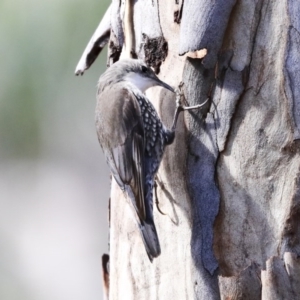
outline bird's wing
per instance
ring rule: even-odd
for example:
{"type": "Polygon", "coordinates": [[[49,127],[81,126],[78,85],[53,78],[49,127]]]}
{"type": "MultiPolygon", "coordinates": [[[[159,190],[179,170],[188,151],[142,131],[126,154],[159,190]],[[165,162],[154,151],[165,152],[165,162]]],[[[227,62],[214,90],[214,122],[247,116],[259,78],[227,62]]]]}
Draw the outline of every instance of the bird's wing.
{"type": "Polygon", "coordinates": [[[98,121],[96,113],[96,123],[103,123],[104,119],[110,120],[101,128],[97,128],[98,136],[112,173],[120,187],[124,189],[124,185],[129,185],[134,195],[133,204],[140,218],[145,221],[146,216],[144,198],[144,135],[143,124],[138,104],[134,95],[127,90],[121,89],[117,86],[108,92],[103,92],[99,97],[99,102],[100,106],[104,97],[110,97],[110,101],[106,106],[105,117],[98,121]]]}

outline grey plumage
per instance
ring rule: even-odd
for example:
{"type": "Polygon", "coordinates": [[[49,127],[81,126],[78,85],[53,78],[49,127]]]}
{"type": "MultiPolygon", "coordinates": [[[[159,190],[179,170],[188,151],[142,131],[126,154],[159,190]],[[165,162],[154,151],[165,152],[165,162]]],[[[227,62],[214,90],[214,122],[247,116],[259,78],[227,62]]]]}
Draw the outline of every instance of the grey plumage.
{"type": "Polygon", "coordinates": [[[136,212],[140,230],[149,259],[159,256],[161,252],[159,241],[153,219],[153,194],[154,178],[162,158],[165,146],[171,143],[174,138],[174,132],[165,128],[152,104],[145,95],[144,91],[151,86],[159,85],[173,91],[171,87],[157,78],[153,71],[140,60],[127,59],[116,62],[99,78],[96,113],[96,125],[98,138],[113,176],[122,190],[127,192],[131,199],[136,212]]]}

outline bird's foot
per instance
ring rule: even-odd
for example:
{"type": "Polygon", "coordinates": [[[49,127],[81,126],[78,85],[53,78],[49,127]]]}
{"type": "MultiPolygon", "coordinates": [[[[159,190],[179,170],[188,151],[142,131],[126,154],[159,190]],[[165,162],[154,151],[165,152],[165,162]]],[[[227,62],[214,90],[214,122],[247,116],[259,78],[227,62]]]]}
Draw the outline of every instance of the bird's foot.
{"type": "Polygon", "coordinates": [[[176,94],[176,108],[180,111],[186,110],[199,109],[201,108],[209,101],[210,97],[209,97],[202,103],[197,105],[191,106],[188,103],[186,99],[182,90],[184,83],[182,82],[181,81],[177,89],[175,90],[176,94]]]}
{"type": "Polygon", "coordinates": [[[158,188],[157,184],[158,176],[155,178],[154,184],[155,196],[155,203],[158,210],[162,215],[166,215],[166,214],[162,212],[159,206],[159,204],[157,192],[157,186],[158,188]]]}
{"type": "Polygon", "coordinates": [[[174,132],[176,127],[178,117],[180,113],[181,112],[186,110],[199,109],[203,107],[210,99],[210,97],[209,97],[202,103],[198,105],[190,106],[187,101],[182,90],[182,88],[184,84],[185,83],[181,82],[178,87],[179,88],[175,90],[176,94],[176,108],[173,120],[173,124],[171,130],[172,131],[174,132]],[[183,103],[184,101],[184,105],[183,103]]]}

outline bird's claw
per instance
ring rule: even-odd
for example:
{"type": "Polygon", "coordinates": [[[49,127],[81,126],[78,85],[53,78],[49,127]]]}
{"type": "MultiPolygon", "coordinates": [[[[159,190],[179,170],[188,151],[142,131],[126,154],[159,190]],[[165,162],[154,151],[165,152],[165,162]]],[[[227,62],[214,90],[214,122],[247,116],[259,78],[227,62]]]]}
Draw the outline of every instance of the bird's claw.
{"type": "Polygon", "coordinates": [[[184,84],[183,82],[180,82],[178,89],[175,90],[176,94],[176,108],[182,111],[182,110],[186,110],[199,109],[203,107],[208,101],[211,98],[209,97],[202,103],[197,105],[191,106],[188,103],[186,99],[182,90],[182,88],[184,84]],[[183,103],[184,101],[184,105],[183,103]]]}
{"type": "Polygon", "coordinates": [[[158,175],[155,179],[154,183],[155,197],[156,198],[155,203],[158,210],[160,214],[165,215],[166,215],[166,214],[162,212],[159,206],[158,196],[157,194],[157,190],[158,184],[157,186],[158,175]]]}
{"type": "Polygon", "coordinates": [[[156,204],[156,206],[157,208],[160,213],[160,214],[165,215],[167,214],[163,213],[159,207],[159,203],[157,199],[156,204]]]}

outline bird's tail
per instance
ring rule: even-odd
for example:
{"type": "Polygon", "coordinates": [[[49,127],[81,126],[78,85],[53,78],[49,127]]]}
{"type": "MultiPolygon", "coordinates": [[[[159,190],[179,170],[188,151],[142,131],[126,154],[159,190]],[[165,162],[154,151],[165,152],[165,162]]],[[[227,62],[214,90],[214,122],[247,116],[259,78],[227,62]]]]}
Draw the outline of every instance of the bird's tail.
{"type": "Polygon", "coordinates": [[[152,262],[152,260],[160,255],[161,251],[158,235],[157,234],[155,225],[153,221],[142,221],[139,225],[140,230],[146,251],[150,261],[152,262]]]}
{"type": "Polygon", "coordinates": [[[146,219],[142,219],[138,214],[134,195],[131,188],[128,185],[126,188],[127,194],[131,200],[131,202],[134,208],[135,212],[134,214],[135,220],[139,228],[144,245],[148,256],[150,261],[152,262],[154,257],[155,258],[160,255],[161,251],[159,240],[154,222],[153,218],[152,199],[152,185],[146,186],[149,191],[146,195],[146,199],[149,201],[145,201],[146,219]]]}

